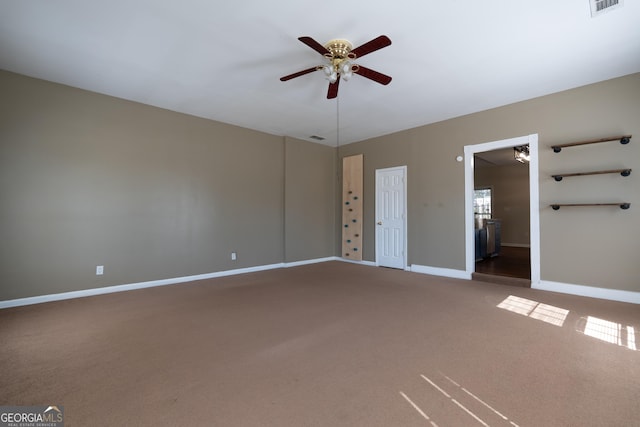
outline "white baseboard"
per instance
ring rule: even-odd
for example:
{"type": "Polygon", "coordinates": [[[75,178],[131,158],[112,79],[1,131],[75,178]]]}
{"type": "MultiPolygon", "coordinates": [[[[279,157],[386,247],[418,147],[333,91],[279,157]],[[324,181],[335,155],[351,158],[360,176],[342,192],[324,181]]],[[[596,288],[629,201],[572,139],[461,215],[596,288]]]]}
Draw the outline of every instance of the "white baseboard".
{"type": "Polygon", "coordinates": [[[372,266],[374,267],[378,265],[374,262],[362,260],[363,261],[351,260],[340,257],[336,257],[336,260],[345,262],[350,263],[364,265],[368,266],[372,266]]]}
{"type": "MultiPolygon", "coordinates": [[[[31,297],[10,300],[0,301],[0,309],[36,304],[133,290],[184,283],[188,282],[268,270],[281,268],[285,268],[330,261],[340,261],[369,266],[377,266],[375,262],[349,260],[339,257],[329,257],[285,263],[281,263],[215,272],[211,273],[174,278],[119,285],[31,297]]],[[[571,284],[543,280],[537,283],[532,283],[532,288],[542,290],[617,301],[640,304],[640,292],[627,291],[571,284]]],[[[472,275],[463,270],[424,266],[413,264],[404,270],[413,272],[459,279],[470,280],[472,275]]]]}
{"type": "Polygon", "coordinates": [[[640,292],[611,289],[565,283],[541,280],[539,283],[532,283],[532,288],[542,290],[562,293],[582,296],[631,303],[640,304],[640,292]]]}
{"type": "Polygon", "coordinates": [[[360,261],[356,260],[348,259],[341,257],[335,256],[330,257],[309,260],[294,262],[285,264],[285,267],[289,267],[301,265],[311,264],[320,262],[335,261],[340,261],[348,263],[363,265],[376,267],[378,265],[374,262],[364,260],[360,261]]]}
{"type": "Polygon", "coordinates": [[[321,258],[306,260],[291,262],[284,263],[283,267],[293,267],[311,264],[324,262],[340,260],[338,259],[340,258],[333,256],[329,257],[321,258]]]}
{"type": "Polygon", "coordinates": [[[4,301],[0,301],[0,309],[21,306],[64,300],[78,298],[93,296],[111,293],[128,291],[153,287],[170,285],[233,275],[262,271],[285,267],[283,263],[274,264],[230,270],[182,277],[127,284],[60,293],[4,301]]]}
{"type": "Polygon", "coordinates": [[[460,279],[471,280],[471,275],[463,270],[462,270],[434,267],[412,264],[410,270],[410,271],[420,273],[438,276],[442,276],[447,277],[460,279]]]}
{"type": "Polygon", "coordinates": [[[128,291],[153,287],[170,285],[201,280],[268,270],[329,261],[337,260],[340,258],[334,257],[321,258],[287,263],[281,263],[229,270],[189,276],[143,282],[97,288],[31,297],[17,299],[4,301],[0,301],[0,309],[28,305],[93,296],[111,293],[128,291]]]}

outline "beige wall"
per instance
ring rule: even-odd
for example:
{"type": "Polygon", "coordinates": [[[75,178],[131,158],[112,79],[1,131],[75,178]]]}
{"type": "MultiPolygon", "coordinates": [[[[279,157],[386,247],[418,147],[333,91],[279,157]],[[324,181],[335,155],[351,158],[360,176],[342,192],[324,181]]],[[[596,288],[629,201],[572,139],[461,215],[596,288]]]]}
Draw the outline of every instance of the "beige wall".
{"type": "Polygon", "coordinates": [[[514,161],[511,165],[506,165],[483,167],[476,167],[474,177],[475,188],[492,187],[493,218],[501,220],[501,243],[507,245],[530,246],[529,177],[529,166],[514,161]]]}
{"type": "MultiPolygon", "coordinates": [[[[340,251],[340,180],[335,178],[334,149],[257,132],[0,71],[0,236],[0,300],[200,274],[239,268],[333,256],[340,251]],[[105,276],[95,277],[95,265],[105,265],[105,276]],[[230,261],[230,251],[238,252],[238,261],[230,261]]],[[[639,234],[640,214],[638,160],[640,156],[640,73],[341,147],[339,157],[364,153],[364,260],[374,261],[374,178],[376,168],[408,165],[408,264],[465,270],[464,203],[464,168],[455,158],[463,153],[463,146],[537,133],[540,138],[541,275],[543,280],[640,292],[639,234]],[[555,155],[549,147],[554,144],[615,134],[637,135],[626,147],[614,142],[565,150],[555,155]],[[635,169],[629,178],[612,175],[570,178],[558,184],[549,176],[554,173],[620,167],[635,169]],[[631,209],[593,208],[550,210],[551,202],[597,202],[613,200],[631,201],[631,209]]]]}
{"type": "Polygon", "coordinates": [[[285,262],[291,262],[322,258],[334,255],[335,235],[332,231],[336,228],[335,201],[336,194],[333,184],[336,179],[336,152],[335,148],[310,142],[286,138],[285,177],[285,262]]]}
{"type": "Polygon", "coordinates": [[[332,206],[334,177],[321,169],[335,157],[335,150],[283,138],[0,71],[0,236],[0,300],[10,299],[185,276],[333,255],[333,223],[332,206]],[[323,194],[316,198],[300,190],[306,185],[323,194]],[[95,276],[96,265],[105,265],[105,276],[95,276]],[[285,192],[285,148],[289,154],[285,192]],[[230,252],[237,251],[238,261],[231,261],[230,252]]]}
{"type": "Polygon", "coordinates": [[[541,280],[625,290],[640,291],[640,265],[637,261],[640,250],[640,174],[635,172],[640,156],[640,73],[619,78],[425,126],[341,147],[340,157],[363,152],[365,160],[365,197],[368,215],[364,219],[364,258],[369,261],[375,261],[373,208],[374,194],[373,176],[377,168],[408,165],[408,260],[410,264],[465,270],[464,197],[464,166],[454,159],[463,153],[464,146],[538,133],[540,148],[540,178],[541,280]],[[635,170],[629,178],[612,175],[569,178],[558,184],[549,175],[561,172],[616,168],[630,167],[635,170]],[[610,136],[619,134],[634,134],[631,144],[623,145],[616,142],[566,149],[555,155],[550,145],[610,136]],[[606,207],[570,208],[554,211],[548,205],[555,202],[597,202],[618,200],[632,202],[630,210],[606,207]]]}

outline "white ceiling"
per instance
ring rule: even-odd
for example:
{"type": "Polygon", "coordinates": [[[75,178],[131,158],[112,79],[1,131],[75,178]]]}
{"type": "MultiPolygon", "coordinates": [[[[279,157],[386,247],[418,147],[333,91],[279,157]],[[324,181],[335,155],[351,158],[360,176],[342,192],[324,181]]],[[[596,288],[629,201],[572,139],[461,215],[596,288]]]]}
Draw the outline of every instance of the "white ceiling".
{"type": "Polygon", "coordinates": [[[592,19],[588,0],[534,1],[494,0],[404,0],[395,2],[370,0],[333,1],[253,0],[121,0],[99,1],[75,0],[3,0],[0,4],[0,68],[22,74],[274,134],[307,139],[312,135],[324,136],[328,145],[349,143],[640,71],[640,2],[627,0],[623,6],[592,19]],[[326,100],[327,82],[318,71],[284,83],[279,77],[322,63],[320,55],[296,39],[308,35],[323,44],[332,38],[346,38],[356,47],[383,33],[394,43],[361,59],[358,63],[394,77],[386,87],[359,76],[341,84],[338,100],[326,100]]]}

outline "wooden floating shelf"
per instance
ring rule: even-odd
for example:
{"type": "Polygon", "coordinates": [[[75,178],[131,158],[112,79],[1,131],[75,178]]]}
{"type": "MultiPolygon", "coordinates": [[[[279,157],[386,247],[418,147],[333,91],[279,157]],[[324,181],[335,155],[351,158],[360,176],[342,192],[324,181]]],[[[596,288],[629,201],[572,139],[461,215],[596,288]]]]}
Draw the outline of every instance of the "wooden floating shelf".
{"type": "Polygon", "coordinates": [[[596,203],[574,204],[551,204],[552,210],[558,210],[562,207],[575,207],[598,206],[617,206],[624,210],[629,209],[630,203],[626,202],[621,203],[596,203]]]}
{"type": "Polygon", "coordinates": [[[583,145],[613,141],[618,141],[624,145],[629,143],[632,135],[624,135],[620,136],[615,136],[606,138],[591,140],[570,143],[550,146],[555,153],[559,153],[563,148],[576,146],[583,145]]]}
{"type": "Polygon", "coordinates": [[[616,169],[614,170],[605,170],[601,171],[583,172],[575,173],[557,174],[552,176],[557,182],[562,181],[563,177],[580,176],[592,175],[603,174],[609,174],[618,173],[625,178],[631,174],[632,169],[616,169]]]}

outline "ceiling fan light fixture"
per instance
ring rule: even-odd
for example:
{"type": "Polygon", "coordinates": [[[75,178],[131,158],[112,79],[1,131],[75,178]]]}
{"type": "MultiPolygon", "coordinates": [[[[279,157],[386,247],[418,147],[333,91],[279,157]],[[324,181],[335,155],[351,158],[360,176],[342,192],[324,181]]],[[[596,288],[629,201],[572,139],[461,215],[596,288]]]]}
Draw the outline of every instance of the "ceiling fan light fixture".
{"type": "Polygon", "coordinates": [[[344,59],[340,64],[340,73],[342,77],[346,80],[347,80],[352,77],[353,73],[353,65],[351,61],[344,59]]]}
{"type": "Polygon", "coordinates": [[[348,80],[354,74],[352,70],[353,66],[352,60],[355,59],[355,55],[351,53],[353,46],[349,41],[342,39],[333,39],[324,46],[330,52],[325,55],[331,63],[331,67],[333,71],[328,79],[331,83],[335,83],[339,76],[345,80],[348,80]]]}
{"type": "Polygon", "coordinates": [[[322,69],[325,75],[325,78],[332,83],[333,83],[337,80],[338,76],[338,71],[334,65],[330,64],[331,65],[326,65],[322,66],[322,69]]]}

